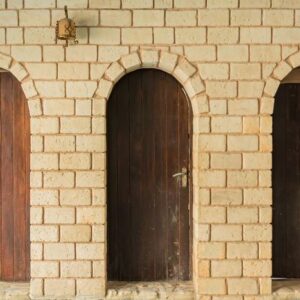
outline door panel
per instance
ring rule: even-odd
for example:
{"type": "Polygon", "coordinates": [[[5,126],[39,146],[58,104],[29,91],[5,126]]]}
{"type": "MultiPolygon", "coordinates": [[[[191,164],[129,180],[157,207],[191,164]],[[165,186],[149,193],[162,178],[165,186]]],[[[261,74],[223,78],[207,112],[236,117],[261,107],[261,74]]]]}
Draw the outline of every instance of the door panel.
{"type": "Polygon", "coordinates": [[[0,166],[1,189],[0,198],[0,214],[1,218],[0,227],[0,280],[15,281],[22,281],[29,280],[29,149],[30,145],[29,124],[29,116],[27,102],[19,82],[9,72],[4,73],[0,73],[0,125],[1,129],[0,142],[0,155],[1,153],[0,166]]]}
{"type": "Polygon", "coordinates": [[[190,280],[191,265],[190,258],[190,196],[191,177],[188,182],[187,187],[182,187],[180,177],[174,179],[173,174],[181,171],[183,167],[190,168],[190,110],[187,99],[180,84],[168,74],[157,70],[143,69],[131,73],[122,78],[115,86],[108,102],[107,120],[108,138],[108,268],[108,280],[144,281],[161,280],[190,280]]]}
{"type": "Polygon", "coordinates": [[[299,255],[300,249],[300,116],[300,84],[281,84],[276,95],[274,114],[273,137],[273,170],[272,174],[273,192],[273,277],[300,278],[300,273],[299,255]]]}

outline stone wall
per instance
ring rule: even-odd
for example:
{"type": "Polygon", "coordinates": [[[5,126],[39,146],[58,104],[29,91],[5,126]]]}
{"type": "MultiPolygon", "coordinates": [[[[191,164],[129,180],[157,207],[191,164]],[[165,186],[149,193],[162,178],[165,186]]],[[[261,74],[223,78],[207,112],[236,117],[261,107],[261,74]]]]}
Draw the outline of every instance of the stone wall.
{"type": "Polygon", "coordinates": [[[28,101],[31,118],[31,272],[30,294],[32,298],[104,297],[106,290],[106,206],[105,173],[106,147],[105,112],[106,102],[115,82],[127,72],[142,67],[155,67],[174,75],[186,90],[193,108],[193,281],[197,300],[270,300],[271,288],[272,193],[271,186],[272,116],[275,93],[281,80],[294,68],[300,65],[300,0],[67,0],[0,0],[0,67],[10,70],[21,82],[28,101]],[[69,16],[77,22],[79,44],[65,48],[55,41],[55,24],[64,14],[63,7],[66,3],[69,8],[69,16]]]}

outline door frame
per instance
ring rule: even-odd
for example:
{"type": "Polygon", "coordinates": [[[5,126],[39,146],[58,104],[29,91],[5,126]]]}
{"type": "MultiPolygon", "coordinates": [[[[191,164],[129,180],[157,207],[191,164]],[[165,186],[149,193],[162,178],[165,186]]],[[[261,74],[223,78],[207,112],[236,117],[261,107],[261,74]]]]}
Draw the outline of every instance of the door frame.
{"type": "MultiPolygon", "coordinates": [[[[93,97],[98,100],[98,113],[106,117],[106,105],[112,90],[117,81],[127,73],[142,68],[147,68],[158,69],[167,73],[175,78],[181,85],[187,97],[190,108],[191,140],[190,155],[191,171],[193,179],[189,182],[192,185],[191,194],[193,200],[190,211],[192,216],[191,219],[190,241],[191,245],[191,268],[192,272],[191,277],[195,291],[198,290],[198,284],[199,274],[197,265],[200,260],[198,252],[199,233],[204,235],[200,240],[207,240],[206,224],[199,224],[200,213],[198,208],[201,205],[199,197],[199,185],[194,183],[198,181],[200,168],[193,163],[199,160],[198,151],[192,151],[199,143],[199,133],[201,132],[195,124],[198,125],[200,120],[208,117],[201,114],[209,113],[208,98],[205,92],[205,86],[196,67],[189,62],[186,58],[180,55],[160,50],[150,50],[139,50],[123,56],[117,61],[113,62],[106,70],[99,81],[98,87],[93,97]]],[[[102,283],[107,293],[107,262],[105,253],[103,271],[104,276],[102,283]]],[[[104,248],[107,249],[107,240],[105,237],[105,243],[104,248]]],[[[104,177],[107,178],[106,168],[104,171],[104,177]]],[[[107,230],[105,221],[105,231],[107,230]]],[[[106,187],[104,191],[106,196],[106,187]]]]}

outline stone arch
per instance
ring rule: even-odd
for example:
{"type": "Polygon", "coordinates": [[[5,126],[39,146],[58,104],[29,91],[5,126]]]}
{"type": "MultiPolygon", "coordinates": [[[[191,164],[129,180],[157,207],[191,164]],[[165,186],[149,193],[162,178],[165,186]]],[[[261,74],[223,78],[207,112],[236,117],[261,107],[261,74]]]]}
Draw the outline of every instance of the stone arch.
{"type": "Polygon", "coordinates": [[[0,68],[4,69],[12,73],[17,79],[20,83],[28,103],[30,117],[34,116],[38,116],[42,115],[42,107],[38,92],[35,86],[33,81],[30,77],[28,72],[23,65],[14,60],[10,55],[4,54],[0,52],[0,68]]]}
{"type": "Polygon", "coordinates": [[[268,79],[266,80],[261,101],[260,114],[273,114],[274,108],[274,98],[280,84],[283,79],[294,69],[300,66],[300,51],[292,54],[285,59],[277,63],[268,79]]]}
{"type": "MultiPolygon", "coordinates": [[[[173,76],[183,87],[186,93],[191,106],[193,122],[193,132],[192,143],[193,147],[197,147],[199,138],[201,119],[204,114],[206,117],[209,112],[209,107],[208,98],[205,92],[205,85],[199,74],[197,67],[190,63],[184,56],[160,50],[141,49],[124,56],[118,60],[110,64],[100,79],[93,98],[101,101],[103,105],[99,105],[95,110],[101,110],[102,114],[107,114],[103,110],[114,86],[121,77],[128,73],[141,68],[152,68],[161,70],[173,76]]],[[[193,266],[193,273],[192,278],[195,291],[197,290],[198,267],[196,265],[197,259],[197,241],[199,234],[195,221],[199,218],[197,207],[199,206],[198,185],[194,184],[192,189],[193,197],[194,216],[193,221],[193,236],[192,240],[193,248],[192,254],[193,266]]],[[[193,181],[197,183],[200,170],[197,163],[199,159],[198,151],[194,150],[192,157],[192,165],[193,181]]],[[[104,284],[107,290],[106,281],[104,284]]],[[[96,111],[95,114],[100,113],[96,111]]]]}
{"type": "Polygon", "coordinates": [[[94,95],[94,98],[108,99],[115,83],[123,76],[127,73],[131,72],[140,68],[155,68],[166,72],[175,77],[184,88],[191,103],[193,113],[194,117],[202,113],[207,113],[209,109],[208,106],[208,101],[205,92],[205,85],[199,74],[197,67],[190,63],[184,56],[160,50],[146,50],[142,49],[121,57],[119,60],[110,64],[100,79],[98,86],[94,95]]]}

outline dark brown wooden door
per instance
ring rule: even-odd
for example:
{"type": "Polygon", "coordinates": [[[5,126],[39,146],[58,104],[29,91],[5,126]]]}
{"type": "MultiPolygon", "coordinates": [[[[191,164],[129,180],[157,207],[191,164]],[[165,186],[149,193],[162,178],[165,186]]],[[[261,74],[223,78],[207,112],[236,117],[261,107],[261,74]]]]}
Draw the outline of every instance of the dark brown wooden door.
{"type": "Polygon", "coordinates": [[[300,84],[281,84],[276,95],[275,103],[273,133],[273,233],[273,277],[300,278],[300,177],[300,84]]]}
{"type": "Polygon", "coordinates": [[[1,129],[0,142],[0,151],[1,155],[0,166],[1,183],[0,204],[0,214],[1,218],[0,227],[0,280],[11,281],[25,281],[29,279],[29,151],[30,147],[29,122],[29,116],[27,102],[19,82],[9,73],[5,73],[0,73],[0,125],[1,129]]]}
{"type": "Polygon", "coordinates": [[[190,193],[191,177],[185,188],[180,176],[175,179],[172,175],[181,171],[183,167],[190,168],[190,113],[188,101],[179,83],[169,75],[161,71],[150,69],[142,69],[129,74],[122,78],[116,85],[108,102],[108,276],[109,280],[128,281],[179,280],[190,280],[190,193]]]}

